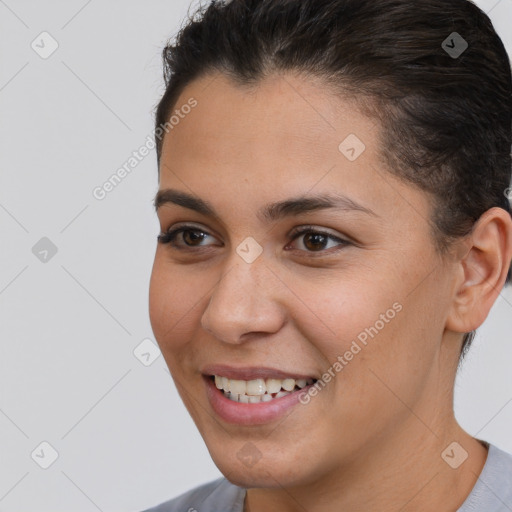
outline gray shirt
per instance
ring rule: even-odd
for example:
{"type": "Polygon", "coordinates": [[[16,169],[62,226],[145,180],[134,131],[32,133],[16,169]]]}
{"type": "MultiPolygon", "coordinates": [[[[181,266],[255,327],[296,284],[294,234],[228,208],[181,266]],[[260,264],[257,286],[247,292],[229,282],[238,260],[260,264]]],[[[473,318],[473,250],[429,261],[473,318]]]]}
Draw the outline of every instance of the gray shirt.
{"type": "MultiPolygon", "coordinates": [[[[457,512],[512,512],[512,455],[501,450],[494,445],[490,444],[487,459],[480,475],[470,494],[457,512]]],[[[220,478],[211,482],[199,486],[173,499],[142,512],[243,512],[246,489],[234,485],[224,478],[220,478]]]]}

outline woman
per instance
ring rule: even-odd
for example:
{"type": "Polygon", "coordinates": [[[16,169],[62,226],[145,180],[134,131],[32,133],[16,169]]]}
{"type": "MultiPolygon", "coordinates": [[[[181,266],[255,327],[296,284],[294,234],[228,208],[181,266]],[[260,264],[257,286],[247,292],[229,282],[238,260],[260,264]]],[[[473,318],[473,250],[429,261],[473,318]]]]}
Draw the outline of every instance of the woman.
{"type": "Polygon", "coordinates": [[[161,229],[150,285],[150,316],[153,330],[179,392],[223,478],[198,487],[151,511],[246,512],[287,511],[512,511],[512,456],[467,433],[457,424],[452,407],[457,366],[510,275],[512,224],[510,205],[512,88],[510,61],[487,16],[468,0],[234,0],[201,8],[164,52],[166,91],[156,111],[156,136],[160,181],[155,203],[161,229]]]}

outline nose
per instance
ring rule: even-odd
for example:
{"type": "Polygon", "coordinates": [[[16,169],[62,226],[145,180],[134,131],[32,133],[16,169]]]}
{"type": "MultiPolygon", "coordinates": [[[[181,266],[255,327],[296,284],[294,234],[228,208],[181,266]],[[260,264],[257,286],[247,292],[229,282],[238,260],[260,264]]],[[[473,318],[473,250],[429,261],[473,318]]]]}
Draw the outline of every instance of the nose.
{"type": "Polygon", "coordinates": [[[253,333],[268,334],[278,332],[286,321],[284,302],[280,300],[279,294],[283,294],[283,285],[266,264],[262,256],[250,264],[240,259],[238,255],[234,255],[234,261],[214,287],[210,300],[201,318],[202,327],[224,343],[239,344],[245,342],[253,333]]]}

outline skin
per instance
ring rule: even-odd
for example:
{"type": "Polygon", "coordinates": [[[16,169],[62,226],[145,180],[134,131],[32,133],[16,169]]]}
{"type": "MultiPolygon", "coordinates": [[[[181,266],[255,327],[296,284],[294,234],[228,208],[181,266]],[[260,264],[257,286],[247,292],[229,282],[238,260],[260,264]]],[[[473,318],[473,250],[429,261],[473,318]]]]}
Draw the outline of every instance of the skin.
{"type": "Polygon", "coordinates": [[[445,258],[436,253],[429,220],[433,201],[423,192],[398,180],[385,170],[378,151],[379,125],[359,112],[354,103],[333,95],[323,85],[290,73],[268,77],[252,89],[238,87],[218,72],[189,83],[175,104],[177,109],[193,96],[199,104],[165,136],[161,160],[159,189],[173,188],[202,198],[216,208],[216,219],[168,202],[157,210],[162,233],[183,221],[208,234],[190,248],[179,234],[174,246],[158,244],[150,284],[150,317],[153,330],[179,392],[220,471],[234,484],[248,488],[244,510],[254,512],[271,510],[321,512],[336,510],[423,511],[456,510],[470,493],[485,462],[488,451],[458,425],[453,413],[453,388],[463,333],[481,326],[504,283],[512,252],[512,222],[507,212],[495,207],[481,217],[471,236],[459,241],[445,258]],[[298,404],[282,418],[260,426],[231,425],[217,416],[208,402],[200,370],[205,364],[221,363],[237,366],[265,366],[320,377],[367,327],[372,326],[396,302],[404,308],[306,405],[298,404]],[[266,223],[254,213],[269,202],[335,191],[344,194],[376,214],[332,209],[309,212],[266,223]],[[314,245],[305,234],[292,241],[289,231],[305,224],[351,242],[345,246],[334,240],[314,245]],[[337,148],[351,132],[364,142],[366,150],[352,163],[337,148]],[[237,246],[250,235],[263,247],[263,253],[249,265],[236,252],[237,246]],[[452,469],[440,455],[455,440],[469,455],[457,469],[452,469]],[[250,440],[262,457],[249,468],[236,455],[250,440]]]}

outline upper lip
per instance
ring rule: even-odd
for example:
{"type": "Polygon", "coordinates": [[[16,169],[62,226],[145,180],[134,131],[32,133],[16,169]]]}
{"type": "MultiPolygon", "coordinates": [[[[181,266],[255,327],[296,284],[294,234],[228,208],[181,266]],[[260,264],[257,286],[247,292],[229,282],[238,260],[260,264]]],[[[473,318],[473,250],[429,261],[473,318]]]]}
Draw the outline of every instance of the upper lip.
{"type": "Polygon", "coordinates": [[[316,379],[315,376],[296,373],[269,367],[236,367],[223,364],[217,364],[213,365],[206,365],[200,372],[208,376],[214,375],[221,376],[234,380],[242,380],[267,379],[272,378],[282,380],[289,378],[297,380],[298,379],[316,379]]]}

